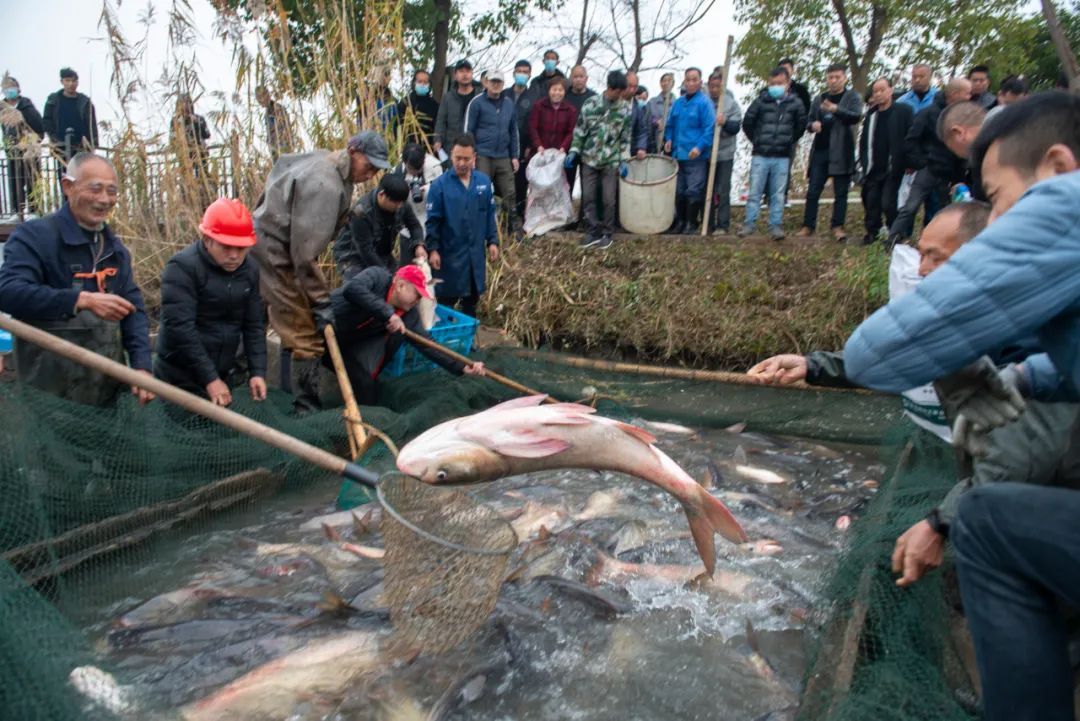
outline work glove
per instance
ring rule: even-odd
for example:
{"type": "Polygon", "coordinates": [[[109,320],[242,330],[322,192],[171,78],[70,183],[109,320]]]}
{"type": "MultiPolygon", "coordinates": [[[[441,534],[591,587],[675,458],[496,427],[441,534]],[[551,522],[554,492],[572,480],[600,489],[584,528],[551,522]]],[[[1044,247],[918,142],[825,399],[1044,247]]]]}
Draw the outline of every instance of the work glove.
{"type": "Polygon", "coordinates": [[[622,178],[626,178],[629,173],[629,166],[627,162],[621,162],[619,168],[619,176],[622,178]]]}
{"type": "Polygon", "coordinates": [[[569,170],[574,168],[578,161],[578,152],[571,152],[566,155],[564,162],[564,168],[569,170]]]}
{"type": "Polygon", "coordinates": [[[1026,408],[1021,389],[1025,386],[1021,371],[1014,363],[999,371],[988,357],[984,356],[973,363],[935,382],[934,387],[948,416],[953,418],[952,443],[977,458],[985,457],[989,451],[988,434],[994,429],[1015,421],[1026,408]]]}
{"type": "Polygon", "coordinates": [[[334,316],[331,305],[327,303],[319,306],[313,309],[313,315],[317,332],[320,337],[324,335],[325,329],[333,324],[334,316]]]}

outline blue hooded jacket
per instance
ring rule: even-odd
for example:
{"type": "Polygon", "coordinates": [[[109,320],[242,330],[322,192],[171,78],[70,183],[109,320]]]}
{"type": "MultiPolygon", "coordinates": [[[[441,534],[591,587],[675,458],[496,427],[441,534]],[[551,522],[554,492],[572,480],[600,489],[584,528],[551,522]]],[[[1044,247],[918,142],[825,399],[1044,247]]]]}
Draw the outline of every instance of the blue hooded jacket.
{"type": "Polygon", "coordinates": [[[1080,230],[1080,170],[1036,183],[1005,213],[924,280],[915,291],[884,306],[862,323],[848,340],[844,353],[846,376],[859,385],[893,393],[915,387],[947,375],[1006,343],[1034,334],[1046,353],[1024,360],[1032,397],[1041,400],[1080,401],[1080,230]]]}
{"type": "Polygon", "coordinates": [[[665,142],[672,141],[672,156],[677,160],[688,160],[690,151],[696,148],[700,151],[699,157],[706,157],[710,154],[716,117],[714,105],[706,93],[700,90],[692,96],[683,96],[676,100],[671,109],[664,133],[665,142]]]}

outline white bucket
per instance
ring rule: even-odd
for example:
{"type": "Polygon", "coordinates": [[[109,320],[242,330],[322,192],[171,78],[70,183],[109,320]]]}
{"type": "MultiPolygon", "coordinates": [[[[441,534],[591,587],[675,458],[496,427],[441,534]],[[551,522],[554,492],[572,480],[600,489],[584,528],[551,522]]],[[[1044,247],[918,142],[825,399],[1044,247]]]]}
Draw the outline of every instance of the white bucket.
{"type": "Polygon", "coordinates": [[[660,155],[651,155],[641,160],[635,159],[628,161],[629,171],[626,178],[620,178],[619,189],[619,220],[622,227],[631,233],[649,235],[662,233],[669,228],[674,220],[678,164],[674,159],[660,155]]]}

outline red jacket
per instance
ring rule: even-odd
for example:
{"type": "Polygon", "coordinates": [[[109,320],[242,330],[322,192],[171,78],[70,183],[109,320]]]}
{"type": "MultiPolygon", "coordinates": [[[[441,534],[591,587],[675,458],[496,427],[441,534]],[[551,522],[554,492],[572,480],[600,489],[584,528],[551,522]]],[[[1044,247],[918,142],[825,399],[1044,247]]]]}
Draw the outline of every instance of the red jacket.
{"type": "Polygon", "coordinates": [[[578,112],[575,107],[565,100],[556,108],[546,96],[534,104],[529,117],[530,150],[535,153],[538,148],[558,148],[564,152],[568,151],[572,141],[574,128],[577,120],[578,112]]]}

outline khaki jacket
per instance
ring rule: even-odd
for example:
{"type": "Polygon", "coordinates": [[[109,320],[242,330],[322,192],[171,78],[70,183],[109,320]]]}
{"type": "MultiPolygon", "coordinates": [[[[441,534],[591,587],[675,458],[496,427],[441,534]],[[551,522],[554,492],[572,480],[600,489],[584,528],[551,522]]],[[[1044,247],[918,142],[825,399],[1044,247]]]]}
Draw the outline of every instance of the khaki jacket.
{"type": "MultiPolygon", "coordinates": [[[[257,243],[253,251],[261,267],[291,271],[297,287],[307,298],[312,308],[329,302],[329,285],[318,264],[318,259],[347,220],[352,198],[353,184],[349,178],[351,170],[350,158],[346,150],[332,152],[321,150],[308,153],[283,155],[274,165],[267,180],[266,186],[253,214],[257,243]]],[[[263,282],[277,282],[278,273],[264,273],[263,282]]]]}

